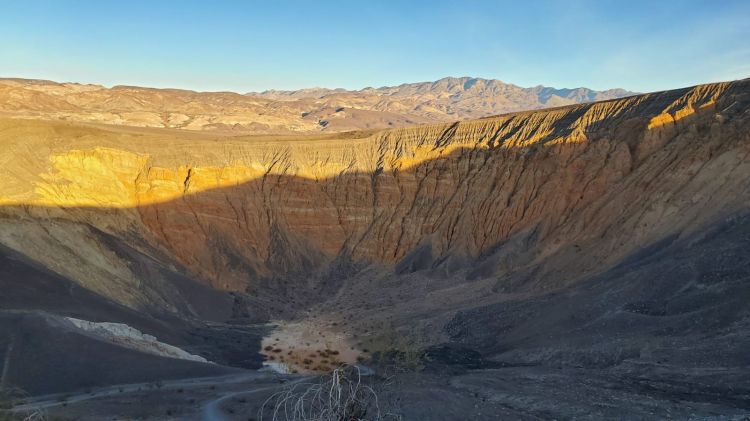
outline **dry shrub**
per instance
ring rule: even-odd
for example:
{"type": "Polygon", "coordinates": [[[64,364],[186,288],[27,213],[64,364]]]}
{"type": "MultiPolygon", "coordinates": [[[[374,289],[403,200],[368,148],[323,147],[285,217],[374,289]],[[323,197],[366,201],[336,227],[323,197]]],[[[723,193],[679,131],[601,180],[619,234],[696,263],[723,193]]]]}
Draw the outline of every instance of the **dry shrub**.
{"type": "Polygon", "coordinates": [[[264,403],[259,412],[259,419],[267,419],[270,412],[272,421],[347,421],[400,419],[400,417],[382,413],[378,396],[373,387],[364,383],[362,374],[357,366],[340,366],[327,375],[317,377],[315,381],[309,382],[297,382],[289,385],[283,390],[269,397],[264,403]]]}

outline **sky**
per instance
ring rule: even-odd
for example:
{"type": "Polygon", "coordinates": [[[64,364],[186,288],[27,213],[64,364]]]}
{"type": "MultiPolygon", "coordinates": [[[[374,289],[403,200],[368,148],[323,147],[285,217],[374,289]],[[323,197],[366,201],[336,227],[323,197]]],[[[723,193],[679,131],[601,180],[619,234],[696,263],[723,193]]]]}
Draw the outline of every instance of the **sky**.
{"type": "Polygon", "coordinates": [[[455,0],[285,1],[143,1],[3,0],[0,4],[0,77],[17,77],[72,82],[184,88],[205,91],[233,91],[240,92],[315,87],[358,89],[434,80],[448,76],[468,76],[498,79],[524,87],[540,85],[567,88],[583,86],[595,89],[622,88],[642,92],[669,89],[710,82],[750,77],[750,0],[616,1],[612,0],[504,1],[455,0]]]}

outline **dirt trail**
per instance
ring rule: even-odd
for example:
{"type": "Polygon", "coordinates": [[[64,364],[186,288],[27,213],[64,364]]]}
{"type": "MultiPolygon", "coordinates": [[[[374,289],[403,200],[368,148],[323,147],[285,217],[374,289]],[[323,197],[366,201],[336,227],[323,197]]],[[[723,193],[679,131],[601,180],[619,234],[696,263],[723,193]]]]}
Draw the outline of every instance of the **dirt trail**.
{"type": "Polygon", "coordinates": [[[286,383],[282,385],[277,385],[259,388],[251,390],[228,393],[218,398],[204,404],[201,415],[203,421],[222,421],[231,419],[221,409],[221,405],[231,399],[242,396],[246,396],[261,392],[274,390],[307,380],[310,377],[302,377],[286,383]]]}
{"type": "Polygon", "coordinates": [[[18,405],[13,408],[13,412],[24,412],[55,407],[100,398],[114,396],[156,388],[160,390],[168,390],[181,388],[188,389],[193,389],[218,385],[229,385],[263,379],[270,379],[272,374],[260,371],[252,371],[243,373],[217,377],[194,378],[169,381],[165,381],[159,386],[153,383],[141,383],[117,385],[94,389],[88,392],[75,394],[68,394],[62,393],[33,397],[29,399],[23,405],[18,405]]]}

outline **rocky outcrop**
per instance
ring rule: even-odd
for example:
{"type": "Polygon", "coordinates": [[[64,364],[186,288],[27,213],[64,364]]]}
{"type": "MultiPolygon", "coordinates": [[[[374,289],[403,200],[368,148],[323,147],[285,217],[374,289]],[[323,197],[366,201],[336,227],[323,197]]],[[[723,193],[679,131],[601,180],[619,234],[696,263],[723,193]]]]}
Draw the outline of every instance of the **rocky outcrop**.
{"type": "Polygon", "coordinates": [[[198,362],[207,363],[208,361],[203,357],[191,354],[177,347],[158,341],[156,337],[144,333],[132,327],[122,323],[102,322],[94,322],[68,317],[67,320],[78,329],[95,338],[105,341],[127,348],[153,355],[164,357],[198,362]]]}

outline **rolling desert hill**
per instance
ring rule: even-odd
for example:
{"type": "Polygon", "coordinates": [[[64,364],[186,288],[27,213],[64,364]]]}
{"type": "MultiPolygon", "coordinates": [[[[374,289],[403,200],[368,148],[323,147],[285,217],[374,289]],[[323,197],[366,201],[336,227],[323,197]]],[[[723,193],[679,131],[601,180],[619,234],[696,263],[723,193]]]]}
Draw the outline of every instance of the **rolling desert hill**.
{"type": "Polygon", "coordinates": [[[97,85],[18,79],[0,79],[0,115],[146,127],[170,128],[236,134],[280,134],[379,129],[484,117],[503,113],[624,97],[635,94],[621,89],[593,91],[586,88],[558,89],[545,87],[523,88],[499,81],[464,77],[460,78],[445,78],[435,82],[410,84],[376,89],[369,88],[353,91],[312,88],[298,91],[270,91],[242,95],[231,92],[198,92],[175,89],[158,89],[128,86],[105,87],[97,85]]]}
{"type": "MultiPolygon", "coordinates": [[[[302,104],[344,101],[381,101],[373,111],[408,115],[425,103],[417,122],[480,117],[474,107],[487,90],[505,97],[516,88],[486,80],[455,79],[350,93],[339,91],[266,92],[258,95],[214,94],[5,81],[4,94],[17,99],[0,102],[14,116],[0,119],[0,279],[0,329],[9,337],[44,335],[67,317],[128,324],[218,364],[179,361],[180,367],[163,365],[167,376],[183,370],[200,375],[224,373],[232,367],[257,367],[260,337],[270,321],[281,338],[301,324],[311,331],[330,330],[366,358],[389,330],[419,346],[429,357],[422,372],[405,374],[393,387],[403,400],[405,419],[457,419],[457,411],[470,418],[673,418],[737,416],[750,412],[750,307],[750,79],[719,83],[582,104],[565,104],[627,95],[623,92],[517,91],[524,108],[563,105],[478,119],[377,130],[299,135],[236,135],[212,131],[196,119],[174,131],[171,114],[140,124],[126,116],[107,121],[113,109],[145,109],[171,101],[204,116],[247,107],[302,112],[302,104]],[[253,327],[239,347],[220,335],[228,325],[253,327]],[[28,278],[52,294],[30,294],[20,288],[28,278]],[[65,294],[43,285],[64,284],[65,294]]],[[[101,380],[69,373],[46,388],[20,374],[36,354],[36,369],[66,362],[83,370],[86,364],[72,351],[61,356],[39,343],[20,354],[0,337],[7,375],[2,380],[38,393],[138,380],[155,365],[152,354],[139,363],[132,350],[108,352],[101,343],[97,355],[127,355],[131,370],[101,380]]],[[[498,101],[486,109],[491,115],[510,105],[498,101]]],[[[318,132],[316,122],[293,130],[318,132]]]]}

